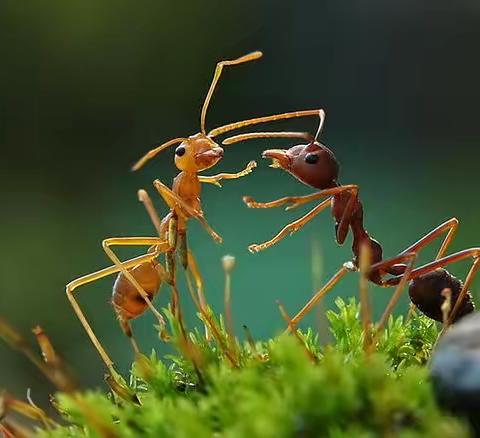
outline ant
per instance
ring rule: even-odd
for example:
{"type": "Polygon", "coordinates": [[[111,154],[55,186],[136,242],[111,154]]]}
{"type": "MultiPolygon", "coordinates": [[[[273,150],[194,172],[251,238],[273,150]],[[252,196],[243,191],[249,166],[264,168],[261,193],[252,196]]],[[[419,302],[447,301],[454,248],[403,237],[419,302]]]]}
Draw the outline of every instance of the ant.
{"type": "Polygon", "coordinates": [[[135,171],[141,168],[150,160],[166,149],[176,145],[174,161],[180,173],[173,179],[172,190],[157,179],[152,183],[171,210],[164,218],[160,219],[147,192],[143,190],[138,191],[139,200],[143,203],[158,233],[157,237],[117,237],[105,239],[102,243],[102,248],[114,265],[76,279],[66,286],[66,292],[76,314],[109,371],[114,374],[113,362],[99,341],[74,296],[74,292],[77,288],[112,274],[118,273],[113,289],[112,304],[123,331],[130,340],[135,353],[139,351],[131,330],[130,321],[144,313],[148,307],[154,313],[162,328],[164,324],[163,317],[153,305],[152,301],[163,282],[169,283],[173,288],[172,309],[177,309],[178,295],[175,284],[175,258],[177,251],[185,270],[187,266],[195,279],[200,306],[206,306],[203,294],[203,281],[192,253],[187,246],[186,232],[188,219],[193,218],[198,219],[217,244],[223,240],[210,226],[204,216],[201,205],[201,183],[209,183],[219,186],[222,179],[236,179],[249,174],[256,165],[255,161],[250,162],[245,169],[237,173],[222,173],[211,176],[203,176],[198,173],[215,166],[222,158],[224,151],[214,139],[218,136],[230,131],[252,125],[286,119],[317,115],[319,110],[304,110],[254,118],[228,124],[206,132],[206,113],[224,67],[236,65],[256,60],[262,56],[262,52],[256,51],[233,60],[227,60],[217,63],[213,78],[202,107],[200,119],[200,132],[188,137],[179,137],[168,141],[146,153],[133,167],[135,171]],[[149,246],[146,254],[122,262],[111,248],[111,246],[149,246]],[[163,253],[166,257],[165,267],[156,260],[163,253]]]}
{"type": "Polygon", "coordinates": [[[339,174],[339,164],[334,154],[329,148],[318,141],[325,121],[325,112],[321,109],[318,114],[320,120],[316,136],[299,132],[254,132],[237,135],[224,140],[223,144],[231,144],[251,139],[296,137],[305,139],[307,143],[294,146],[286,150],[272,149],[264,151],[262,156],[273,160],[271,167],[284,169],[302,183],[320,191],[304,196],[289,196],[265,203],[257,202],[251,197],[246,196],[242,199],[249,208],[269,208],[287,205],[286,211],[301,205],[326,198],[302,217],[288,224],[270,240],[260,244],[249,245],[250,252],[255,253],[266,249],[276,244],[284,238],[298,231],[323,210],[330,208],[335,221],[335,239],[342,246],[350,230],[353,236],[352,252],[354,257],[352,261],[344,264],[338,272],[329,280],[291,320],[291,324],[295,327],[320,299],[328,293],[348,272],[361,270],[359,261],[362,249],[366,249],[370,260],[370,267],[366,275],[369,281],[383,287],[399,286],[389,306],[390,313],[398,299],[401,288],[410,279],[409,292],[412,303],[430,318],[439,321],[443,320],[442,304],[444,299],[442,292],[450,289],[452,308],[447,321],[447,325],[475,309],[468,289],[480,266],[480,248],[471,248],[446,256],[446,252],[456,233],[459,221],[455,218],[448,219],[395,257],[384,260],[382,245],[368,234],[363,223],[363,206],[358,196],[359,189],[357,185],[341,185],[338,180],[339,174]],[[445,233],[445,237],[434,261],[413,270],[413,264],[420,250],[445,233]],[[464,283],[443,268],[448,265],[472,257],[473,262],[464,283]]]}

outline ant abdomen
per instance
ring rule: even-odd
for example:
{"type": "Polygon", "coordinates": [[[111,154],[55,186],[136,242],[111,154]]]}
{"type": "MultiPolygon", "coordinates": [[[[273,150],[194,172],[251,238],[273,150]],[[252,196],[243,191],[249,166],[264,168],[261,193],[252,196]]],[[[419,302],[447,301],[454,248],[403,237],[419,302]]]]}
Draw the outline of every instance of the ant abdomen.
{"type": "MultiPolygon", "coordinates": [[[[123,273],[119,273],[114,283],[112,297],[112,303],[117,313],[122,320],[129,320],[139,316],[147,309],[147,304],[134,285],[127,279],[123,273]]],[[[140,264],[128,270],[130,273],[140,285],[147,294],[150,300],[153,300],[159,289],[161,284],[163,275],[163,270],[157,261],[151,260],[140,264]]]]}
{"type": "MultiPolygon", "coordinates": [[[[442,292],[445,290],[451,290],[451,310],[453,309],[464,284],[460,280],[443,268],[440,268],[412,280],[409,286],[409,293],[412,303],[417,306],[420,311],[429,317],[442,323],[443,319],[442,305],[446,299],[442,292]]],[[[452,321],[453,322],[474,311],[474,306],[470,292],[468,291],[462,303],[452,321]]]]}

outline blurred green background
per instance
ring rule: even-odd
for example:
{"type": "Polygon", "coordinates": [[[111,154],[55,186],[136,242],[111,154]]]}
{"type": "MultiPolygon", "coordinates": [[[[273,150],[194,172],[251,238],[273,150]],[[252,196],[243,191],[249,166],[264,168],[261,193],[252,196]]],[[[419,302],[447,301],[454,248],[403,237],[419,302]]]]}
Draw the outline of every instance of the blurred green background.
{"type": "MultiPolygon", "coordinates": [[[[327,122],[322,140],[334,150],[342,166],[341,181],[360,184],[368,231],[383,243],[386,256],[392,256],[448,217],[457,216],[462,224],[452,250],[480,245],[478,191],[480,72],[480,5],[474,0],[398,1],[219,1],[78,1],[22,2],[5,0],[0,3],[0,126],[1,238],[0,312],[27,334],[34,324],[41,324],[87,386],[102,384],[103,366],[66,299],[63,286],[74,278],[110,264],[99,244],[105,236],[153,235],[154,231],[135,193],[139,187],[152,191],[151,181],[156,177],[169,184],[176,173],[171,150],[137,173],[130,173],[130,165],[154,144],[199,131],[199,111],[217,61],[255,50],[264,50],[263,60],[226,71],[206,121],[210,127],[250,117],[307,108],[326,108],[327,122]]],[[[215,245],[197,223],[191,223],[189,239],[205,278],[207,295],[216,309],[221,311],[223,280],[219,259],[228,252],[238,258],[233,280],[235,323],[248,325],[257,338],[277,333],[284,326],[274,301],[280,298],[292,315],[314,291],[351,256],[349,240],[342,248],[335,245],[332,219],[326,211],[301,232],[262,254],[250,255],[246,245],[268,239],[287,222],[301,214],[301,210],[247,210],[240,199],[246,193],[260,200],[310,192],[306,187],[260,160],[258,169],[250,177],[225,183],[223,188],[204,186],[203,203],[207,218],[224,239],[223,246],[215,245]]],[[[79,299],[97,333],[121,369],[126,371],[131,359],[131,348],[119,329],[109,303],[112,282],[110,278],[79,290],[79,299]]],[[[51,388],[24,358],[0,344],[0,385],[22,397],[30,386],[34,400],[44,404],[51,388]]],[[[282,142],[257,141],[227,147],[224,160],[213,171],[237,171],[268,147],[282,146],[282,142]]],[[[144,351],[160,347],[148,313],[134,323],[134,331],[144,351]]],[[[324,303],[331,306],[335,294],[346,296],[357,293],[358,276],[352,273],[324,303]]],[[[315,129],[316,120],[309,119],[278,123],[268,128],[315,129]]],[[[377,316],[392,292],[371,288],[377,316]]],[[[156,301],[158,306],[167,305],[167,288],[156,301]]],[[[453,273],[464,275],[467,263],[452,267],[453,273]]],[[[194,312],[182,287],[187,315],[194,312]]],[[[165,215],[167,208],[157,198],[157,207],[165,215]]],[[[433,248],[421,260],[430,260],[433,248]]]]}

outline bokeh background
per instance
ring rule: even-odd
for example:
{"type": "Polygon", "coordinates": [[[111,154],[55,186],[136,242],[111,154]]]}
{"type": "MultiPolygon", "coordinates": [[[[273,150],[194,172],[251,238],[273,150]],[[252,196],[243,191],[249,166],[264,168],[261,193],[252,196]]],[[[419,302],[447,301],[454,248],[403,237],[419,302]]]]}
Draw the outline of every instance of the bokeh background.
{"type": "MultiPolygon", "coordinates": [[[[41,324],[87,386],[103,385],[103,366],[66,299],[63,286],[73,278],[110,264],[99,244],[107,236],[153,235],[154,231],[135,193],[139,187],[152,191],[151,181],[156,177],[169,184],[176,173],[171,149],[138,173],[129,172],[131,164],[152,146],[170,138],[199,131],[199,111],[217,61],[258,49],[265,53],[263,60],[226,71],[208,116],[208,127],[250,117],[300,109],[324,107],[328,113],[323,139],[337,155],[342,167],[341,182],[360,184],[368,230],[383,243],[386,256],[392,256],[445,219],[456,216],[462,224],[452,250],[479,245],[478,162],[480,155],[480,57],[480,5],[476,0],[394,1],[379,0],[339,2],[335,0],[283,2],[267,0],[247,1],[130,1],[96,0],[25,2],[3,0],[0,5],[0,184],[2,198],[0,220],[0,312],[29,336],[32,325],[41,324]]],[[[250,177],[204,188],[203,203],[208,220],[224,238],[223,246],[215,245],[197,223],[192,223],[189,238],[205,278],[207,295],[215,308],[222,311],[223,276],[219,258],[228,252],[238,258],[233,280],[234,314],[237,327],[246,323],[258,339],[276,333],[284,326],[274,301],[279,298],[292,313],[351,256],[349,240],[342,248],[334,244],[333,223],[327,211],[294,236],[266,252],[251,256],[246,245],[265,240],[302,211],[246,210],[240,197],[247,193],[261,200],[311,191],[286,174],[269,168],[259,157],[264,148],[281,146],[285,142],[257,141],[228,147],[218,171],[236,171],[256,157],[260,166],[250,177]]],[[[112,278],[79,290],[79,299],[97,333],[123,372],[131,361],[131,348],[119,329],[109,303],[112,278]]],[[[0,344],[0,385],[21,396],[31,387],[33,399],[43,405],[51,388],[24,358],[0,344]]],[[[152,327],[153,318],[148,313],[133,324],[142,349],[162,348],[152,327]]],[[[352,273],[323,304],[331,307],[335,295],[357,295],[358,276],[352,273]]],[[[273,124],[269,129],[315,129],[316,120],[309,119],[273,124]]],[[[377,315],[390,296],[390,290],[371,289],[377,315]]],[[[185,309],[192,321],[193,309],[183,287],[185,309]]],[[[451,268],[457,275],[465,275],[466,263],[451,268]]],[[[168,295],[166,288],[156,302],[165,307],[168,295]]],[[[157,207],[164,215],[168,209],[157,199],[157,207]]],[[[433,249],[424,253],[425,261],[433,256],[433,249]]],[[[308,322],[318,324],[313,315],[308,322]]]]}

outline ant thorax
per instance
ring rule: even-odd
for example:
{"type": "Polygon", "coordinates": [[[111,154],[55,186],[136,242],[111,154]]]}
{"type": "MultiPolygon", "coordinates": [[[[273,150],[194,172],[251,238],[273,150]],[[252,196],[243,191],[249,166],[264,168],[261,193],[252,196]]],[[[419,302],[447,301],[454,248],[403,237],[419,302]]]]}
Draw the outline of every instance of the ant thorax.
{"type": "Polygon", "coordinates": [[[182,171],[174,178],[172,186],[172,191],[180,197],[183,201],[196,210],[201,211],[201,203],[200,199],[201,191],[201,184],[198,177],[197,173],[192,172],[182,171]]]}

